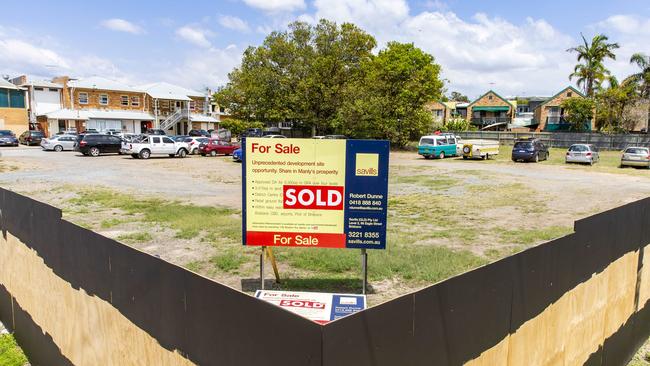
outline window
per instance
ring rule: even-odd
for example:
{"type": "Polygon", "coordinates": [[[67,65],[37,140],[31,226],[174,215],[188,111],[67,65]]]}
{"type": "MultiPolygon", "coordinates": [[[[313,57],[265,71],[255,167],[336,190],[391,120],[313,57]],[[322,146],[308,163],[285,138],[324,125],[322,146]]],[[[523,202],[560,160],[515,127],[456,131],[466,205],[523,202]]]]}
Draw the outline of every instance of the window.
{"type": "Polygon", "coordinates": [[[195,110],[196,104],[196,102],[195,101],[191,101],[190,100],[189,105],[190,110],[195,110]]]}
{"type": "Polygon", "coordinates": [[[99,99],[99,104],[102,105],[108,105],[109,101],[109,98],[107,94],[100,94],[99,99]]]}
{"type": "Polygon", "coordinates": [[[568,91],[570,92],[567,92],[567,97],[572,97],[572,92],[568,91]]]}
{"type": "Polygon", "coordinates": [[[9,90],[7,89],[0,89],[0,107],[5,108],[5,107],[9,107],[9,90]]]}
{"type": "Polygon", "coordinates": [[[34,90],[38,91],[42,91],[45,89],[41,87],[35,87],[34,90]]]}
{"type": "Polygon", "coordinates": [[[160,143],[160,137],[152,137],[152,142],[155,143],[160,143]]]}
{"type": "Polygon", "coordinates": [[[79,93],[78,97],[79,99],[79,104],[88,104],[88,93],[84,93],[79,93]]]}
{"type": "Polygon", "coordinates": [[[48,91],[51,92],[58,92],[58,89],[53,88],[49,88],[48,91]]]}
{"type": "Polygon", "coordinates": [[[124,106],[129,106],[129,96],[125,95],[122,95],[121,98],[121,105],[124,106]]]}
{"type": "Polygon", "coordinates": [[[10,107],[13,108],[25,108],[25,99],[24,94],[22,90],[11,90],[9,94],[10,96],[10,107]]]}
{"type": "Polygon", "coordinates": [[[131,105],[135,107],[139,106],[140,104],[140,100],[139,96],[132,96],[131,99],[131,105]]]}
{"type": "Polygon", "coordinates": [[[172,139],[171,141],[171,139],[167,137],[163,137],[162,139],[163,143],[174,143],[172,139]]]}
{"type": "Polygon", "coordinates": [[[488,97],[488,100],[492,100],[493,98],[492,94],[491,96],[490,94],[488,97]]]}
{"type": "Polygon", "coordinates": [[[225,113],[225,107],[219,107],[219,112],[221,113],[225,113]]]}

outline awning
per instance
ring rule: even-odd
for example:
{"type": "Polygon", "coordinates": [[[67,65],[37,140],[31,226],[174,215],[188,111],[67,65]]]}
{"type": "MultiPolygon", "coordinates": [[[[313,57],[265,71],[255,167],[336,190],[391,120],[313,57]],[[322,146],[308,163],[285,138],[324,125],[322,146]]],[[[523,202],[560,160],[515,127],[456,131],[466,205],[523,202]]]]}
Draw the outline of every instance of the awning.
{"type": "Polygon", "coordinates": [[[492,112],[505,111],[509,111],[511,107],[507,106],[477,106],[472,108],[473,111],[487,111],[492,112]]]}
{"type": "Polygon", "coordinates": [[[77,120],[100,119],[132,120],[147,120],[149,121],[154,120],[154,117],[148,113],[140,111],[103,110],[80,110],[60,109],[60,110],[44,113],[38,115],[44,115],[49,119],[77,120]]]}

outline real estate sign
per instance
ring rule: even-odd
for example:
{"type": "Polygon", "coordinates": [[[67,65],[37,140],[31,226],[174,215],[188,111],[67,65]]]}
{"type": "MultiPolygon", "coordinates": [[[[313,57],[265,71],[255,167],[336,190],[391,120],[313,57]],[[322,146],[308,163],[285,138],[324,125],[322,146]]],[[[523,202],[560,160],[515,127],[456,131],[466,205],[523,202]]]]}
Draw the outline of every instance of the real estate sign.
{"type": "Polygon", "coordinates": [[[366,307],[366,295],[301,292],[277,291],[257,290],[255,296],[256,297],[281,307],[289,311],[321,324],[325,324],[329,322],[346,316],[365,309],[366,307]]]}
{"type": "Polygon", "coordinates": [[[274,246],[385,249],[389,146],[388,141],[365,140],[290,139],[247,138],[243,146],[243,241],[245,245],[260,246],[274,246]]]}

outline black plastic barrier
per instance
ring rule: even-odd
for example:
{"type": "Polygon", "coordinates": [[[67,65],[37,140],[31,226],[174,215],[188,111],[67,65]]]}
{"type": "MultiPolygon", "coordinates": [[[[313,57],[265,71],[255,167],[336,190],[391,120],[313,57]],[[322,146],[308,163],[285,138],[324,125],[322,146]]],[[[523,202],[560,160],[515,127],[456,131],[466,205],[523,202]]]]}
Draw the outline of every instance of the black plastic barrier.
{"type": "MultiPolygon", "coordinates": [[[[477,359],[541,315],[564,296],[612,268],[611,264],[631,253],[639,256],[634,268],[640,278],[643,268],[643,250],[650,242],[650,199],[642,200],[575,222],[575,233],[543,244],[323,326],[135,249],[63,220],[60,210],[4,189],[0,189],[0,227],[5,238],[9,233],[37,254],[48,268],[74,288],[108,303],[136,327],[145,331],[163,347],[201,365],[356,365],[460,365],[477,359]]],[[[0,319],[13,331],[34,365],[72,365],[60,343],[30,316],[30,310],[21,307],[19,294],[10,294],[7,284],[0,283],[0,319]]],[[[650,335],[650,302],[638,303],[640,285],[635,282],[635,309],[621,326],[596,344],[583,345],[591,350],[583,362],[595,365],[622,365],[650,335]]],[[[43,306],[57,295],[43,293],[43,306]]],[[[650,266],[650,255],[646,253],[645,263],[650,266]]],[[[102,333],[99,329],[96,335],[101,341],[102,333]]]]}

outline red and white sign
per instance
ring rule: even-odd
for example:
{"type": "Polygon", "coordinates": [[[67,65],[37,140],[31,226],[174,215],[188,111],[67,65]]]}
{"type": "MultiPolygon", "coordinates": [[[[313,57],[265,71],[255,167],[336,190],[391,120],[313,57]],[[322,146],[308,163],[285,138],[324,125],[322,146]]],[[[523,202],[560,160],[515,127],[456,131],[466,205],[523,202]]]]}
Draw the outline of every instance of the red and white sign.
{"type": "Polygon", "coordinates": [[[282,291],[258,290],[254,296],[258,298],[276,305],[296,314],[304,317],[321,324],[325,324],[331,321],[365,309],[366,303],[365,295],[347,294],[316,293],[312,292],[296,292],[282,291]]]}
{"type": "Polygon", "coordinates": [[[296,185],[283,185],[283,209],[309,209],[332,210],[343,210],[343,201],[344,187],[340,186],[318,186],[296,185]]]}

